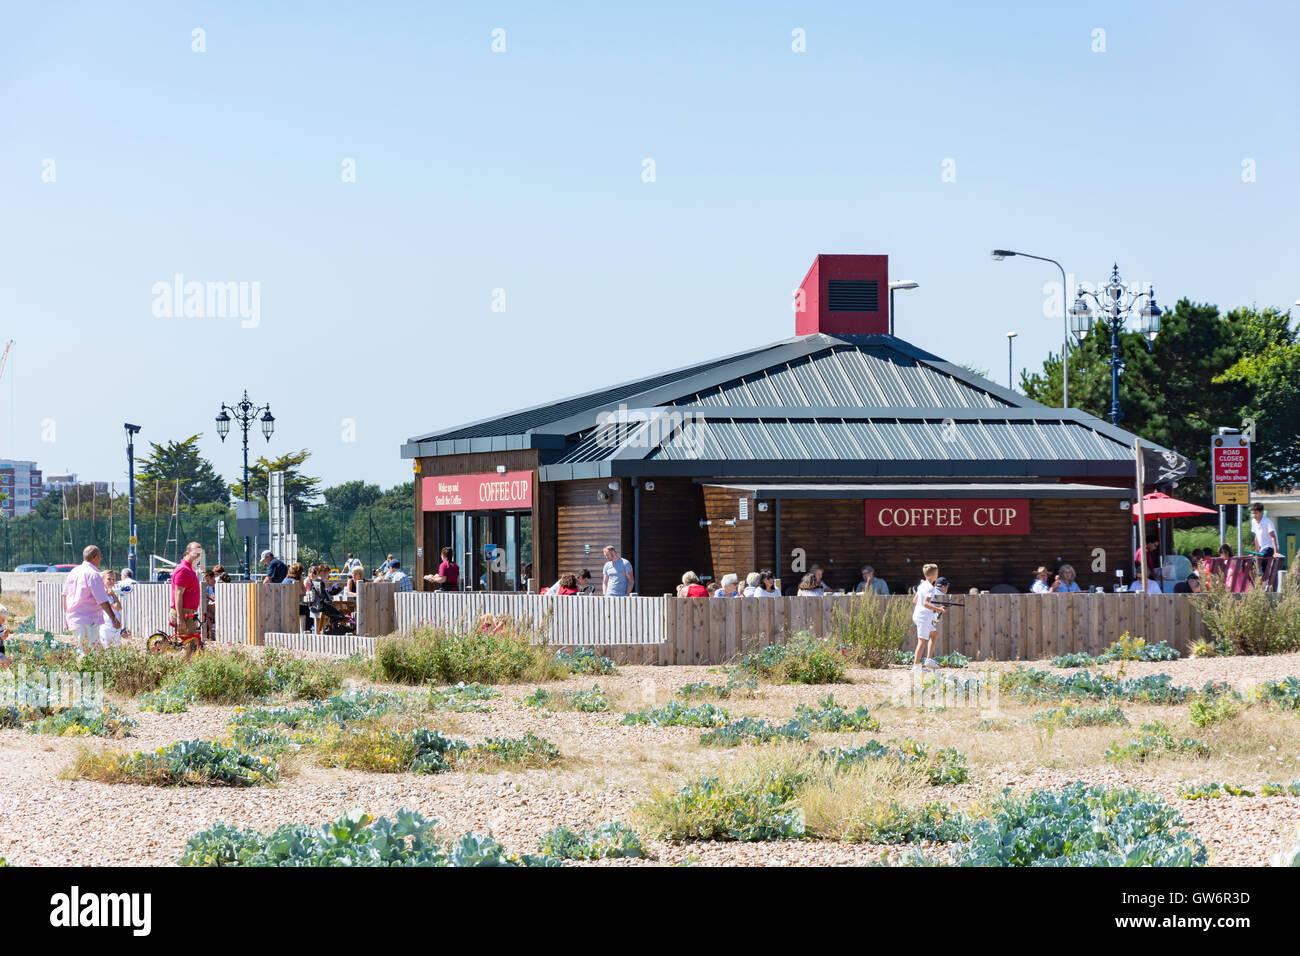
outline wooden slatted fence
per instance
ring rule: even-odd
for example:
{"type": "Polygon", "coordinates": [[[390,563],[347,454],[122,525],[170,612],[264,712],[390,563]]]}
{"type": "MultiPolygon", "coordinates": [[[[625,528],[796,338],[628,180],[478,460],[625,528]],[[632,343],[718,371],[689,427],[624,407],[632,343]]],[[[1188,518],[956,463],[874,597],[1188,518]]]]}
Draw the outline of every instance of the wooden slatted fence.
{"type": "Polygon", "coordinates": [[[470,628],[483,614],[506,615],[524,625],[542,630],[548,642],[560,646],[588,646],[661,644],[665,634],[664,598],[634,597],[558,596],[508,593],[404,592],[395,595],[395,630],[403,631],[423,622],[454,629],[470,628]]]}

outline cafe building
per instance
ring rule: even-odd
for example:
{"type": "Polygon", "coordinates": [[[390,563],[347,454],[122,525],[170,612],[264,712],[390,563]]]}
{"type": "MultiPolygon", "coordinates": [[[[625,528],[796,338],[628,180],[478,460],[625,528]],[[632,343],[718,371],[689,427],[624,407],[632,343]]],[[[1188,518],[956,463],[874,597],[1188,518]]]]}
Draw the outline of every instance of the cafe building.
{"type": "MultiPolygon", "coordinates": [[[[818,255],[797,291],[794,337],[463,426],[445,428],[410,439],[400,450],[415,468],[417,582],[436,569],[442,546],[454,549],[463,587],[522,591],[530,564],[533,587],[550,585],[564,572],[589,569],[599,590],[604,546],[613,544],[634,566],[639,594],[670,594],[688,569],[709,580],[771,567],[788,593],[816,563],[832,588],[854,588],[866,563],[897,593],[919,581],[923,563],[936,562],[955,590],[1029,589],[1037,566],[1073,565],[1081,587],[1110,587],[1134,575],[1135,436],[1079,410],[1048,408],[892,334],[887,255],[818,255]]],[[[1166,491],[1193,466],[1184,457],[1144,442],[1144,491],[1166,491]]]]}

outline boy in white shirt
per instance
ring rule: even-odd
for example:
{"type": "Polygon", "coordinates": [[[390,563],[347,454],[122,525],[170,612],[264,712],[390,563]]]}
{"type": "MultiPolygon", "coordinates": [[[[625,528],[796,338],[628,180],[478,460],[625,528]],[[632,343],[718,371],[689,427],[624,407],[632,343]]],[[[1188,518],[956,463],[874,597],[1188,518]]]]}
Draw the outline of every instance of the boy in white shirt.
{"type": "Polygon", "coordinates": [[[937,564],[925,564],[923,568],[924,579],[917,589],[914,601],[913,621],[916,626],[917,642],[912,669],[912,673],[921,673],[926,669],[938,670],[938,666],[932,657],[933,639],[937,634],[937,616],[946,612],[946,607],[933,603],[932,599],[936,593],[945,593],[948,583],[946,579],[939,579],[937,564]]]}

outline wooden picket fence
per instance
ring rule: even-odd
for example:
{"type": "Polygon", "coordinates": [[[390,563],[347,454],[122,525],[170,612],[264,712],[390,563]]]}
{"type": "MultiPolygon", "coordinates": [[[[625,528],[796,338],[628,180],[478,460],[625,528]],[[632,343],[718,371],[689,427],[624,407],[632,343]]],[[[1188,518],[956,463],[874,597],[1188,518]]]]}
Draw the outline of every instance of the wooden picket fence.
{"type": "Polygon", "coordinates": [[[350,656],[357,653],[373,656],[376,638],[353,635],[326,635],[307,632],[297,632],[283,633],[269,632],[264,635],[264,645],[270,647],[275,647],[291,651],[342,656],[350,656]]]}
{"type": "Polygon", "coordinates": [[[63,633],[66,629],[62,592],[62,583],[37,581],[36,588],[35,631],[42,632],[63,633]]]}
{"type": "Polygon", "coordinates": [[[422,623],[454,629],[472,628],[483,614],[504,615],[521,624],[541,631],[548,643],[564,646],[657,645],[666,640],[664,598],[648,597],[558,596],[515,593],[476,592],[407,592],[395,594],[396,630],[403,631],[422,623]]]}

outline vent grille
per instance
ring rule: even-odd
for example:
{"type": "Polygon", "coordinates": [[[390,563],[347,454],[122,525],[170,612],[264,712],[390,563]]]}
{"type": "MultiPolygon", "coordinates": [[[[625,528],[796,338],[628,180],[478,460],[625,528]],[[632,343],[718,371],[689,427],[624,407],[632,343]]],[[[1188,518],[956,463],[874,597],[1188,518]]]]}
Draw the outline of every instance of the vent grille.
{"type": "Polygon", "coordinates": [[[879,308],[878,280],[845,280],[829,279],[828,284],[828,310],[832,312],[877,312],[879,308]]]}

